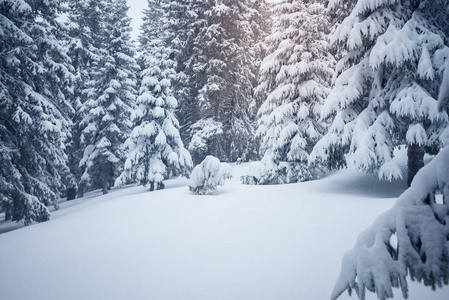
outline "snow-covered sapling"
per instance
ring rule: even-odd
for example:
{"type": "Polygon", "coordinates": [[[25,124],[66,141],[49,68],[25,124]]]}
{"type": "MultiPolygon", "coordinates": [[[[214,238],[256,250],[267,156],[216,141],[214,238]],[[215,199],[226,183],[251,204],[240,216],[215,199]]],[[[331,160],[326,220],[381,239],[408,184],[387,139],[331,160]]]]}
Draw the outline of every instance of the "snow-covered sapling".
{"type": "Polygon", "coordinates": [[[217,186],[223,186],[226,179],[232,179],[232,171],[230,167],[227,163],[220,163],[219,159],[213,156],[207,156],[202,162],[194,168],[190,176],[189,189],[195,194],[203,195],[206,194],[210,194],[217,190],[217,186]]]}

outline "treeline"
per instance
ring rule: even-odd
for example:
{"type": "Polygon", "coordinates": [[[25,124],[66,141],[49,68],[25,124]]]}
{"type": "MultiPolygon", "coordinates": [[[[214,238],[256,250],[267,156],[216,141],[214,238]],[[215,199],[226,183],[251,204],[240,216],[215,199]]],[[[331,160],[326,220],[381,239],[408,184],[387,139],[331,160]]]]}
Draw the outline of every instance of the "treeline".
{"type": "Polygon", "coordinates": [[[148,0],[137,48],[130,36],[131,29],[126,0],[5,0],[0,2],[0,195],[0,210],[6,213],[6,218],[26,223],[48,220],[50,215],[46,206],[57,203],[59,196],[82,197],[84,191],[101,188],[105,194],[111,186],[137,182],[153,189],[163,188],[163,180],[174,174],[186,174],[209,154],[223,161],[261,160],[263,170],[253,182],[272,184],[302,181],[317,178],[325,172],[346,166],[346,154],[350,154],[357,168],[367,172],[377,172],[380,178],[391,180],[405,176],[393,160],[395,148],[405,144],[409,154],[409,181],[423,164],[424,153],[435,154],[449,139],[448,116],[444,108],[438,109],[437,100],[444,72],[449,60],[449,2],[445,0],[386,1],[358,0],[345,1],[303,0],[286,0],[273,4],[255,0],[148,0]]]}

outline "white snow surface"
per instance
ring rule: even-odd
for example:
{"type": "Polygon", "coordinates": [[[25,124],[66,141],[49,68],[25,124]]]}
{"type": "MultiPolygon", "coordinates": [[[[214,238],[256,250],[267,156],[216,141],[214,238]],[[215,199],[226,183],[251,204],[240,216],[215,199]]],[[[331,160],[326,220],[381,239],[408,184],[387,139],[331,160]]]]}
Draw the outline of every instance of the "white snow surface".
{"type": "MultiPolygon", "coordinates": [[[[234,177],[214,194],[200,197],[189,193],[186,178],[179,178],[166,181],[166,189],[149,193],[142,187],[130,187],[112,190],[108,195],[92,197],[62,203],[59,211],[53,212],[51,221],[0,234],[0,283],[1,299],[21,300],[138,299],[187,299],[278,300],[297,299],[312,300],[329,299],[340,270],[343,254],[353,246],[360,232],[373,223],[377,216],[394,205],[396,199],[405,188],[405,181],[386,182],[377,180],[377,176],[357,172],[352,168],[340,171],[321,180],[295,184],[271,186],[242,185],[238,178],[248,172],[249,164],[232,165],[234,177]]],[[[434,292],[420,284],[411,283],[409,300],[448,300],[449,287],[434,292]]],[[[0,232],[12,224],[4,221],[0,226],[0,232]]],[[[357,299],[354,294],[351,298],[345,293],[339,299],[357,299]]],[[[395,289],[395,299],[402,299],[401,292],[395,289]]],[[[367,299],[376,299],[374,294],[368,293],[367,299]]]]}

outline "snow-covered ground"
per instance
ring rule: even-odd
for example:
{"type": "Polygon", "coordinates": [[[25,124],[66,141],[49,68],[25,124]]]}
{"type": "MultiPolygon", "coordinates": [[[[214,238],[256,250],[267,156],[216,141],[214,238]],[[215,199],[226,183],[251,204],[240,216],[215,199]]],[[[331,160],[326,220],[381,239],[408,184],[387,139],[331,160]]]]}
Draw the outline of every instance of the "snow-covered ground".
{"type": "MultiPolygon", "coordinates": [[[[245,173],[248,165],[233,165],[234,179],[228,182],[212,196],[192,196],[185,185],[187,181],[181,178],[168,181],[165,190],[147,193],[143,187],[131,187],[115,190],[104,196],[91,195],[87,198],[63,203],[60,210],[52,213],[53,220],[0,234],[0,300],[115,300],[154,300],[158,299],[209,300],[227,299],[238,300],[285,300],[289,299],[310,300],[328,299],[340,270],[341,259],[345,251],[353,247],[359,232],[371,224],[378,215],[392,206],[396,197],[405,189],[405,182],[380,182],[373,176],[345,169],[318,181],[279,186],[246,186],[239,183],[239,176],[245,173]]],[[[410,287],[410,300],[449,300],[449,288],[434,291],[413,282],[410,287]]],[[[0,231],[14,230],[14,224],[2,222],[0,231]]],[[[402,299],[401,293],[397,289],[395,299],[402,299]]],[[[339,299],[356,299],[345,294],[339,299]]],[[[367,299],[375,299],[375,295],[369,294],[367,299]]]]}

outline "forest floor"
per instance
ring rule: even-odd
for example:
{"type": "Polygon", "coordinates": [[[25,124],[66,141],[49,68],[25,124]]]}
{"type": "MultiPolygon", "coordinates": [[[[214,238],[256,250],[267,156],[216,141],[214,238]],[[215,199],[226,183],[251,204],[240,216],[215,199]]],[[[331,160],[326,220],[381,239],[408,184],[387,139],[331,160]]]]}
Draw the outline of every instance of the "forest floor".
{"type": "MultiPolygon", "coordinates": [[[[406,189],[405,181],[387,182],[379,181],[375,175],[360,173],[350,168],[336,172],[320,180],[295,184],[272,186],[250,186],[241,184],[239,178],[248,170],[248,164],[232,165],[234,178],[218,189],[217,194],[206,196],[193,195],[188,191],[186,178],[179,178],[167,181],[165,190],[148,192],[142,187],[129,187],[112,190],[108,195],[99,195],[99,191],[88,194],[85,198],[61,203],[61,209],[52,213],[52,221],[25,227],[9,222],[0,222],[0,266],[0,298],[7,300],[98,300],[126,300],[220,300],[322,300],[329,299],[334,284],[339,274],[343,254],[354,246],[359,233],[373,222],[378,215],[393,206],[395,199],[406,189]]],[[[449,287],[434,291],[417,283],[410,283],[410,300],[449,300],[449,287]]],[[[339,299],[356,299],[355,295],[349,297],[346,292],[339,299]]],[[[395,290],[395,299],[403,299],[399,290],[395,290]]],[[[368,293],[367,299],[376,299],[375,295],[368,293]]]]}

